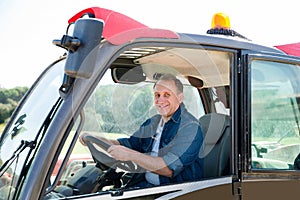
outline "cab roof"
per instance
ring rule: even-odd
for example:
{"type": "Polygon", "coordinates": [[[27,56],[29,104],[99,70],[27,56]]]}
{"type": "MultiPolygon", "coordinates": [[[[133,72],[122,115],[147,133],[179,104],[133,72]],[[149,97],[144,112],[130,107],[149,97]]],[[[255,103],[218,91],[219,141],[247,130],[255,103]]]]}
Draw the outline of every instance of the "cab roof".
{"type": "Polygon", "coordinates": [[[144,38],[150,38],[173,39],[179,39],[183,42],[189,43],[190,41],[197,42],[203,45],[209,45],[229,48],[236,49],[243,49],[256,51],[261,52],[265,52],[281,54],[286,54],[278,48],[256,44],[250,41],[245,38],[215,34],[211,35],[206,33],[201,35],[197,34],[182,33],[178,33],[170,30],[161,29],[157,29],[151,28],[146,25],[131,18],[125,15],[108,9],[97,7],[92,7],[83,10],[79,12],[69,19],[68,22],[70,24],[75,23],[78,19],[88,15],[89,17],[98,19],[104,22],[104,28],[102,37],[107,41],[115,45],[119,45],[124,43],[129,42],[135,39],[144,38]]]}

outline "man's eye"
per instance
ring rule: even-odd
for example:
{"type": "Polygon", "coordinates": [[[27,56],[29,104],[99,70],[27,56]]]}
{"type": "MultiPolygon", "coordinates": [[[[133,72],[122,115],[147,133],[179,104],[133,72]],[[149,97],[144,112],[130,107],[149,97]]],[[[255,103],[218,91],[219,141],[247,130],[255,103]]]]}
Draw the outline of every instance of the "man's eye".
{"type": "Polygon", "coordinates": [[[167,93],[163,96],[168,97],[170,97],[170,95],[171,94],[167,93]]]}

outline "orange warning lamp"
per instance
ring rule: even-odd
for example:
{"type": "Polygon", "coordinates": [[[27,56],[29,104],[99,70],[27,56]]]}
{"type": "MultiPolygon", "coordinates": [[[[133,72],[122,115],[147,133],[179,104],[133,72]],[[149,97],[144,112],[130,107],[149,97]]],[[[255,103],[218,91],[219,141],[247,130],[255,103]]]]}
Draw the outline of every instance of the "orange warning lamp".
{"type": "Polygon", "coordinates": [[[217,13],[213,15],[211,26],[212,29],[217,28],[230,29],[230,21],[229,16],[223,13],[217,13]]]}
{"type": "Polygon", "coordinates": [[[221,12],[214,14],[212,19],[211,28],[206,33],[208,34],[223,35],[237,37],[244,39],[249,40],[249,39],[235,31],[231,29],[230,24],[230,20],[229,16],[221,12]]]}

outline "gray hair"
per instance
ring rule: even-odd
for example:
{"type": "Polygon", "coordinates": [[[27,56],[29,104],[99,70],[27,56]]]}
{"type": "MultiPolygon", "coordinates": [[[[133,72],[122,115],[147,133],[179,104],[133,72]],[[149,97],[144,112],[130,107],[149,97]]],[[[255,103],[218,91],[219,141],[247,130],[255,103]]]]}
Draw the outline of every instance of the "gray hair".
{"type": "Polygon", "coordinates": [[[171,74],[164,74],[160,77],[159,78],[154,85],[153,87],[154,89],[158,81],[162,81],[160,80],[167,81],[174,81],[176,87],[179,93],[183,93],[183,85],[180,80],[176,78],[177,77],[171,74]]]}

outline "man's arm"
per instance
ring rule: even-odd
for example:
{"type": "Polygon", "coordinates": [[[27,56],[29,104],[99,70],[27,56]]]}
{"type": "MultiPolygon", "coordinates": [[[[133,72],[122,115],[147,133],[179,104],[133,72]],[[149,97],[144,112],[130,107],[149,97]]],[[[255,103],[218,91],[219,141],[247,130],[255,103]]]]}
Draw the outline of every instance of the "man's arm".
{"type": "Polygon", "coordinates": [[[88,133],[84,133],[79,136],[79,140],[82,145],[86,145],[85,141],[82,139],[87,135],[89,135],[99,139],[107,143],[107,144],[114,145],[120,145],[119,141],[117,140],[110,139],[106,139],[105,137],[93,135],[88,133]]]}
{"type": "Polygon", "coordinates": [[[147,155],[120,145],[112,145],[108,150],[108,152],[114,159],[124,161],[132,161],[141,167],[154,173],[164,176],[168,177],[172,177],[173,176],[173,172],[166,164],[164,160],[160,157],[156,157],[147,155]]]}

